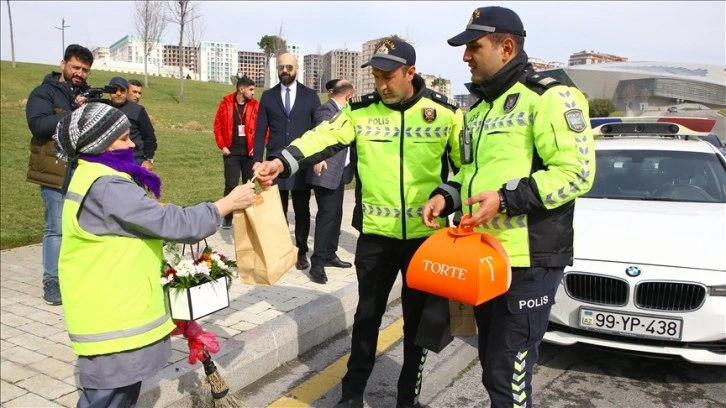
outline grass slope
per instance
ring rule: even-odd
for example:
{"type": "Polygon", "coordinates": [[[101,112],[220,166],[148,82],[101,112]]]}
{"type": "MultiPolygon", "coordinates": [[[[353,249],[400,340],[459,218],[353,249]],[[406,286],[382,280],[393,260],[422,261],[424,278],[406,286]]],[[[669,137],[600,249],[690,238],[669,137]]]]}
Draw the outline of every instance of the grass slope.
{"type": "MultiPolygon", "coordinates": [[[[222,162],[212,131],[213,119],[220,100],[225,95],[234,91],[234,86],[188,80],[184,82],[184,104],[178,104],[179,79],[153,77],[149,76],[149,87],[144,89],[142,104],[153,118],[159,146],[155,158],[155,171],[162,179],[162,201],[185,206],[218,199],[222,195],[224,186],[222,162]],[[183,130],[184,125],[192,121],[200,123],[204,130],[198,131],[183,130]]],[[[39,85],[48,73],[59,70],[58,66],[18,62],[15,69],[9,61],[0,61],[0,250],[42,241],[44,225],[44,207],[39,192],[39,186],[25,181],[29,154],[29,143],[31,136],[25,116],[25,101],[32,90],[39,85]]],[[[143,84],[143,76],[93,70],[87,81],[94,87],[102,87],[114,76],[139,79],[143,84]]],[[[256,90],[257,99],[262,94],[262,88],[256,90]]],[[[328,97],[321,93],[321,100],[325,101],[328,97]]]]}

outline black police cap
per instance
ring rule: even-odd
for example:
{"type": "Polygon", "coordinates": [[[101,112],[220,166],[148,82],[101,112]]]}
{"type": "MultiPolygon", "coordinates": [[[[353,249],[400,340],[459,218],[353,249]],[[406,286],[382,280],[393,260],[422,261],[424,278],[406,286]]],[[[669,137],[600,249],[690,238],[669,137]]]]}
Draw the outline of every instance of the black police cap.
{"type": "Polygon", "coordinates": [[[416,53],[413,46],[404,41],[391,38],[387,38],[379,43],[375,52],[369,61],[360,67],[363,68],[370,66],[377,68],[384,71],[391,71],[403,65],[415,65],[416,57],[416,53]]]}
{"type": "Polygon", "coordinates": [[[473,13],[464,31],[448,40],[448,44],[452,46],[460,46],[472,41],[474,41],[489,33],[508,33],[525,37],[526,33],[521,20],[515,12],[507,8],[495,6],[477,8],[473,13]]]}

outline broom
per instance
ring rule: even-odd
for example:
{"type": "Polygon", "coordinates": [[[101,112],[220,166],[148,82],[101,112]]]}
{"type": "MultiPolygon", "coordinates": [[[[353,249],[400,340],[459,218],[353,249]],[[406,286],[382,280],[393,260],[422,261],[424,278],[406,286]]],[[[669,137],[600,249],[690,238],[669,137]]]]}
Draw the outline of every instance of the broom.
{"type": "Polygon", "coordinates": [[[198,323],[194,321],[188,321],[174,320],[177,327],[171,334],[182,334],[187,340],[190,351],[189,360],[189,364],[195,364],[197,359],[202,362],[206,376],[205,382],[210,384],[211,392],[213,399],[212,406],[216,408],[234,408],[243,407],[242,402],[234,394],[230,394],[228,385],[219,372],[210,355],[210,351],[213,353],[219,351],[220,347],[215,334],[204,331],[198,323]]]}

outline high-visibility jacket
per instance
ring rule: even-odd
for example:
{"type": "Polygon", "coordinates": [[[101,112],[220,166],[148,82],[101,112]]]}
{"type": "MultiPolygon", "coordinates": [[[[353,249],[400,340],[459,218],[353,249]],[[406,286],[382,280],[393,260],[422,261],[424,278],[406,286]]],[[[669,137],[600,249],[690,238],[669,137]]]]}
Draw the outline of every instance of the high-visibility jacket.
{"type": "Polygon", "coordinates": [[[103,176],[113,175],[130,179],[128,174],[118,172],[104,165],[80,160],[78,167],[70,183],[64,204],[62,222],[63,238],[59,262],[59,280],[63,301],[64,314],[73,351],[78,355],[89,356],[106,354],[136,349],[160,340],[171,332],[175,327],[165,305],[163,289],[160,283],[160,276],[162,257],[162,241],[154,239],[144,239],[112,235],[94,235],[84,230],[77,221],[81,203],[94,181],[103,176]]]}
{"type": "Polygon", "coordinates": [[[289,176],[301,167],[311,166],[354,142],[357,150],[356,189],[357,204],[354,219],[360,232],[399,239],[425,238],[435,232],[423,224],[421,216],[423,205],[428,201],[431,191],[448,176],[448,159],[456,167],[460,166],[458,141],[464,118],[454,101],[425,87],[420,76],[414,75],[415,96],[395,106],[385,106],[376,92],[354,99],[330,121],[326,121],[294,141],[276,157],[283,161],[286,170],[281,177],[289,176]]]}
{"type": "Polygon", "coordinates": [[[595,168],[595,152],[586,99],[578,89],[564,85],[526,67],[526,59],[519,64],[507,67],[511,72],[502,72],[504,84],[494,93],[482,94],[482,98],[466,116],[466,126],[472,140],[473,163],[462,165],[459,173],[450,181],[436,190],[446,195],[459,194],[453,201],[462,208],[464,214],[474,214],[480,205],[468,206],[463,204],[467,198],[484,191],[499,191],[504,195],[507,205],[506,214],[499,214],[477,229],[494,236],[503,244],[513,267],[541,266],[559,267],[573,264],[573,219],[575,198],[589,191],[594,178],[595,168]]]}

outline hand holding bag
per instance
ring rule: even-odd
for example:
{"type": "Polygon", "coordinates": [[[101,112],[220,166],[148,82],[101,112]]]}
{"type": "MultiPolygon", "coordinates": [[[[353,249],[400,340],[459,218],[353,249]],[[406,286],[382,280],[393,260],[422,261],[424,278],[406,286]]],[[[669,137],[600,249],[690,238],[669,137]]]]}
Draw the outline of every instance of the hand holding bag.
{"type": "MultiPolygon", "coordinates": [[[[475,306],[501,295],[508,291],[511,281],[511,266],[505,250],[495,238],[487,234],[475,232],[472,227],[466,228],[461,226],[443,228],[432,235],[421,245],[412,258],[407,270],[406,281],[409,287],[475,306]]],[[[468,219],[466,214],[461,221],[468,219]]]]}
{"type": "Polygon", "coordinates": [[[272,285],[295,264],[297,257],[297,249],[293,244],[282,207],[278,186],[275,185],[259,193],[255,204],[241,211],[235,211],[233,215],[233,221],[236,258],[238,269],[243,282],[254,285],[272,285]]]}

